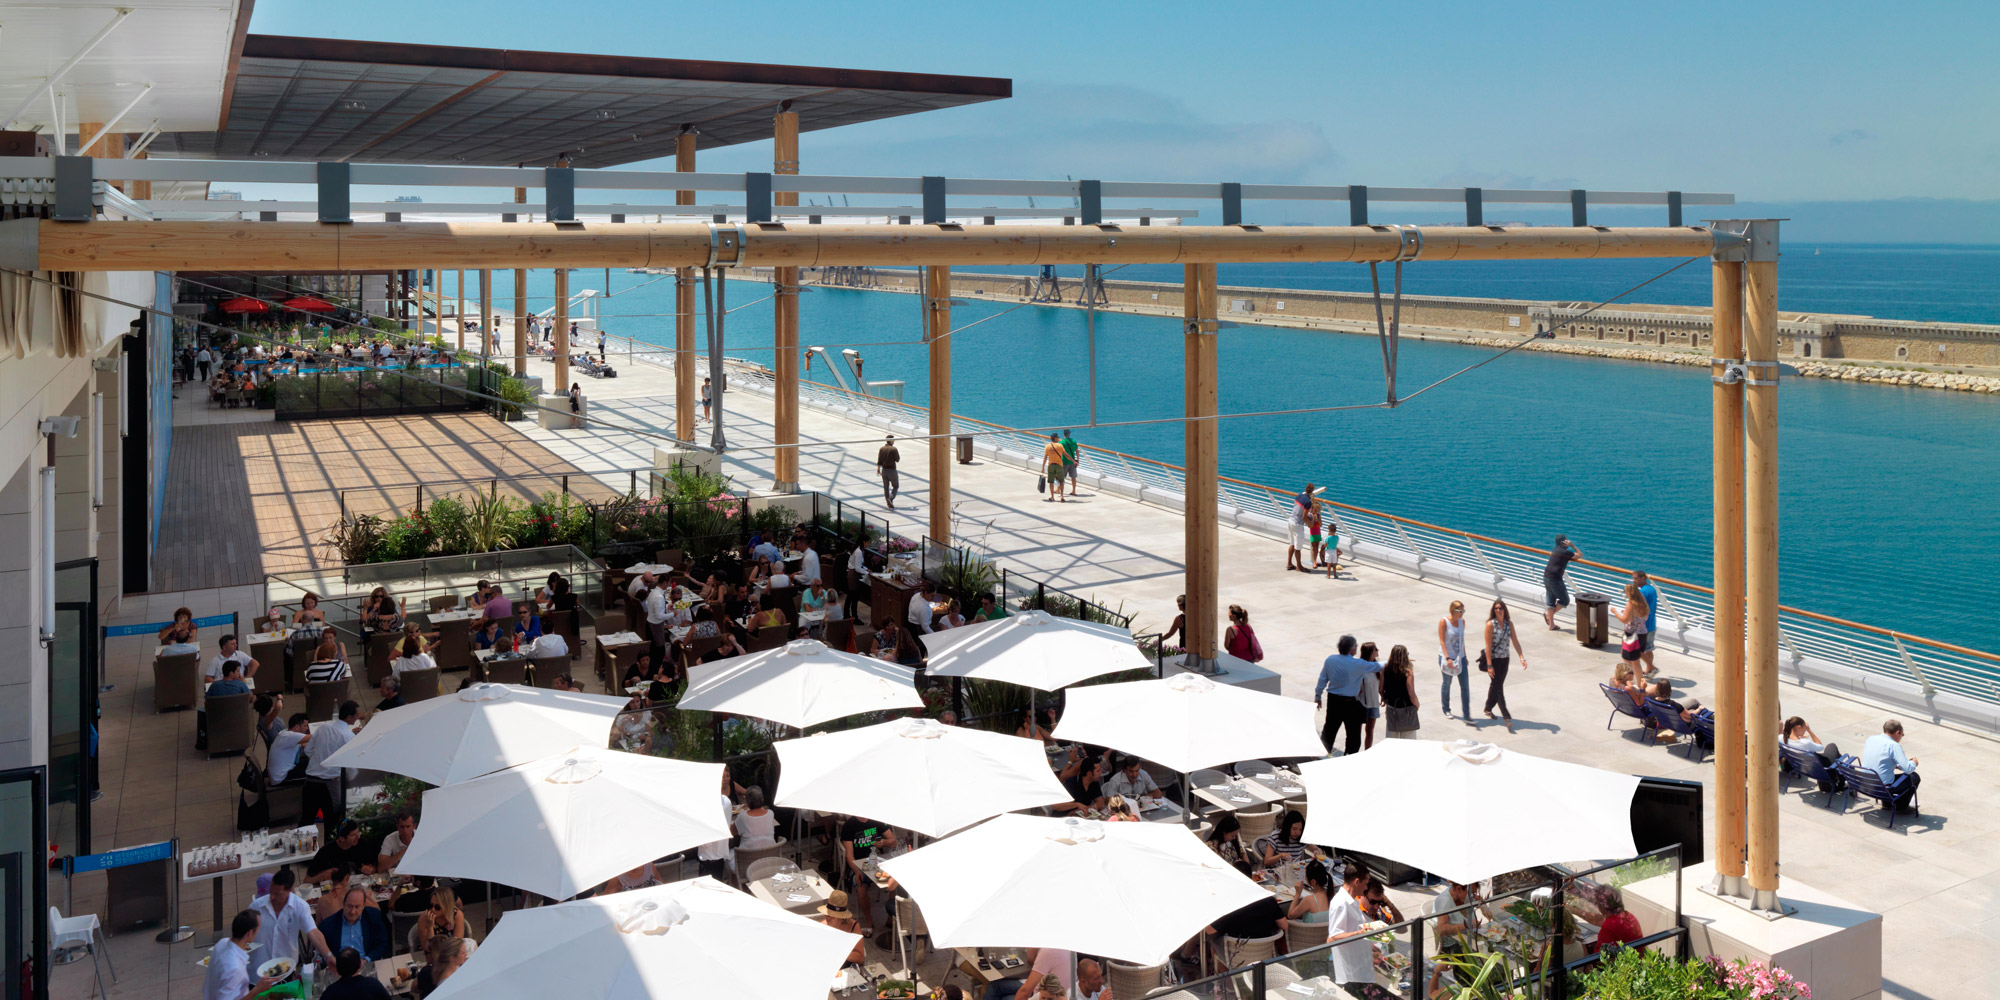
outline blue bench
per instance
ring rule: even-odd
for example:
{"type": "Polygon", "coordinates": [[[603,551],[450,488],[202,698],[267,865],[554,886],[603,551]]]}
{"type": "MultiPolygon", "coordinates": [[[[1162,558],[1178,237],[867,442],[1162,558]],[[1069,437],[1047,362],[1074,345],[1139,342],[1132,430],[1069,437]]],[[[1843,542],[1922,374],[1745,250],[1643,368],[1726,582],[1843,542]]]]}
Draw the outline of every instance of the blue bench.
{"type": "MultiPolygon", "coordinates": [[[[1842,808],[1844,812],[1856,794],[1875,800],[1888,815],[1890,829],[1894,829],[1896,816],[1894,803],[1901,791],[1900,782],[1893,786],[1883,782],[1875,771],[1862,765],[1854,755],[1845,755],[1836,762],[1835,771],[1848,782],[1842,808]]],[[[1909,803],[1914,815],[1919,815],[1917,801],[1914,794],[1909,803]]]]}
{"type": "Polygon", "coordinates": [[[1813,782],[1827,790],[1826,806],[1830,807],[1833,790],[1841,784],[1840,776],[1826,765],[1819,755],[1781,740],[1779,745],[1781,768],[1781,781],[1788,783],[1789,777],[1795,775],[1813,782]]]}
{"type": "Polygon", "coordinates": [[[1607,731],[1611,728],[1612,721],[1620,714],[1637,719],[1643,724],[1648,720],[1647,713],[1636,704],[1628,693],[1601,682],[1598,687],[1612,704],[1612,712],[1607,718],[1607,731]]]}
{"type": "Polygon", "coordinates": [[[1647,714],[1657,725],[1660,730],[1671,732],[1679,737],[1678,744],[1690,748],[1688,759],[1697,761],[1705,757],[1706,749],[1695,727],[1692,723],[1681,718],[1681,709],[1672,702],[1648,697],[1644,707],[1647,714]]]}

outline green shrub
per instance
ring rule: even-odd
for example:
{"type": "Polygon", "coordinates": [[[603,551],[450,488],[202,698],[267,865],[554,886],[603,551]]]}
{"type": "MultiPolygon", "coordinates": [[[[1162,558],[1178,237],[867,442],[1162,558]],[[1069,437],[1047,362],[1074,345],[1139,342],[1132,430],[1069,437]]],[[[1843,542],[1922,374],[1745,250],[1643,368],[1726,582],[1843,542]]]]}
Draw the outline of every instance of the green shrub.
{"type": "Polygon", "coordinates": [[[465,503],[456,496],[443,496],[431,500],[426,506],[424,515],[430,527],[438,553],[442,555],[454,555],[473,552],[469,511],[465,503]]]}
{"type": "Polygon", "coordinates": [[[429,552],[433,539],[426,518],[418,514],[389,520],[383,529],[377,551],[377,558],[370,560],[388,562],[422,558],[429,552]]]}

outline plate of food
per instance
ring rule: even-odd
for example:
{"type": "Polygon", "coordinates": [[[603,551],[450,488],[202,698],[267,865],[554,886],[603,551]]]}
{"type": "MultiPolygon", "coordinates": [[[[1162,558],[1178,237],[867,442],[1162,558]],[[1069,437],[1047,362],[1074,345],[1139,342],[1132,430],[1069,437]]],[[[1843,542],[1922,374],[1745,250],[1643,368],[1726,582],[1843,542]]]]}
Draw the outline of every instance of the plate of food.
{"type": "Polygon", "coordinates": [[[281,979],[289,975],[294,966],[294,960],[287,958],[277,958],[263,963],[257,970],[258,977],[281,979]]]}
{"type": "Polygon", "coordinates": [[[878,1000],[909,1000],[915,996],[915,984],[908,980],[886,979],[877,984],[877,994],[878,1000]]]}
{"type": "Polygon", "coordinates": [[[1400,973],[1409,968],[1410,960],[1408,956],[1398,952],[1387,952],[1382,955],[1382,965],[1393,972],[1400,973]]]}

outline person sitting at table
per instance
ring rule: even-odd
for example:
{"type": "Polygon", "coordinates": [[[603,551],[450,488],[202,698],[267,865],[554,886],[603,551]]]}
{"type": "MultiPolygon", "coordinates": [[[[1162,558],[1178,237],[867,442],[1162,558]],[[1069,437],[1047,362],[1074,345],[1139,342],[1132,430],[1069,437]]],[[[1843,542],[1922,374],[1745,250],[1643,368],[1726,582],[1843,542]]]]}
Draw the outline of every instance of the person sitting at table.
{"type": "Polygon", "coordinates": [[[209,685],[204,696],[210,699],[249,692],[250,688],[243,678],[243,667],[240,661],[232,659],[224,661],[224,675],[209,685]]]}
{"type": "Polygon", "coordinates": [[[662,656],[645,679],[646,689],[645,694],[651,705],[664,706],[673,700],[680,676],[673,656],[662,656]]]}
{"type": "Polygon", "coordinates": [[[227,673],[226,664],[233,662],[240,668],[242,677],[246,679],[254,677],[259,665],[248,653],[239,649],[237,635],[227,634],[220,638],[218,655],[210,659],[204,671],[204,678],[211,683],[220,679],[227,673]]]}
{"type": "Polygon", "coordinates": [[[1288,920],[1311,924],[1323,924],[1327,922],[1332,890],[1332,881],[1325,865],[1318,860],[1307,861],[1297,894],[1287,912],[1288,920]]]}
{"type": "Polygon", "coordinates": [[[1369,919],[1389,924],[1402,923],[1404,918],[1400,911],[1387,896],[1385,885],[1371,874],[1367,881],[1364,896],[1357,901],[1364,915],[1369,919]]]}
{"type": "Polygon", "coordinates": [[[495,642],[500,636],[500,624],[497,620],[487,619],[482,621],[478,627],[473,633],[473,639],[476,649],[488,649],[493,648],[495,642]]]}
{"type": "Polygon", "coordinates": [[[469,937],[438,935],[436,945],[425,949],[429,964],[416,975],[414,989],[416,996],[421,1000],[426,997],[464,965],[477,949],[477,943],[469,937]]]}
{"type": "Polygon", "coordinates": [[[704,603],[693,610],[687,638],[691,640],[718,637],[722,634],[722,630],[715,620],[715,612],[704,603]]]}
{"type": "Polygon", "coordinates": [[[467,919],[452,888],[438,884],[431,891],[430,905],[419,917],[412,933],[412,942],[416,950],[427,951],[434,937],[461,938],[468,935],[467,919]]]}
{"type": "Polygon", "coordinates": [[[524,652],[531,658],[568,657],[571,652],[566,637],[558,631],[549,631],[544,633],[530,644],[524,652]]]}
{"type": "Polygon", "coordinates": [[[749,627],[752,631],[760,631],[765,628],[776,627],[784,627],[788,625],[787,617],[781,607],[767,595],[764,601],[764,607],[752,618],[749,627]]]}
{"type": "Polygon", "coordinates": [[[283,695],[280,691],[258,695],[252,705],[258,716],[258,730],[264,741],[268,750],[279,734],[286,730],[283,695]]]}
{"type": "Polygon", "coordinates": [[[625,669],[620,689],[629,692],[636,687],[642,687],[648,683],[654,672],[653,665],[654,656],[650,649],[642,649],[631,664],[625,669]]]}
{"type": "Polygon", "coordinates": [[[497,663],[526,660],[526,655],[516,647],[514,640],[511,636],[503,634],[494,640],[493,647],[493,655],[486,660],[486,664],[489,668],[497,663]]]}
{"type": "Polygon", "coordinates": [[[1645,936],[1637,917],[1625,909],[1621,889],[1605,885],[1594,898],[1602,915],[1602,921],[1592,948],[1599,953],[1611,952],[1645,936]]]}
{"type": "Polygon", "coordinates": [[[305,671],[307,683],[334,681],[349,677],[350,671],[343,645],[335,633],[328,631],[323,634],[314,652],[314,658],[305,671]]]}
{"type": "Polygon", "coordinates": [[[411,812],[401,812],[395,818],[395,829],[385,837],[379,847],[375,863],[377,871],[386,873],[394,870],[402,860],[417,830],[417,817],[411,812]]]}
{"type": "Polygon", "coordinates": [[[572,676],[568,674],[559,674],[552,679],[551,684],[552,689],[560,691],[581,692],[581,688],[572,676]]]}
{"type": "Polygon", "coordinates": [[[776,816],[767,806],[762,786],[752,785],[745,790],[745,808],[735,815],[732,826],[739,840],[738,849],[752,850],[774,847],[776,843],[776,816]]]}
{"type": "MultiPolygon", "coordinates": [[[[1207,933],[1220,935],[1221,949],[1225,964],[1233,967],[1244,963],[1238,961],[1236,955],[1241,943],[1256,939],[1266,939],[1285,934],[1289,924],[1288,910],[1273,896],[1267,893],[1259,898],[1213,921],[1206,929],[1207,933]]],[[[1251,875],[1251,866],[1238,861],[1234,866],[1246,876],[1251,875]]]]}
{"type": "Polygon", "coordinates": [[[404,626],[403,615],[396,599],[389,595],[386,588],[377,586],[363,602],[361,618],[364,630],[375,632],[401,632],[404,626]]]}
{"type": "Polygon", "coordinates": [[[991,593],[982,593],[979,600],[980,606],[971,620],[975,623],[996,620],[1007,616],[1005,611],[996,602],[991,593]]]}
{"type": "Polygon", "coordinates": [[[373,713],[386,711],[401,707],[405,704],[400,692],[401,685],[400,676],[393,671],[384,675],[378,682],[378,702],[373,713]]]}
{"type": "Polygon", "coordinates": [[[799,585],[802,578],[794,576],[786,571],[782,563],[773,563],[770,571],[766,580],[768,590],[785,590],[799,585]]]}
{"type": "Polygon", "coordinates": [[[871,652],[876,658],[895,662],[899,657],[903,634],[898,620],[891,617],[884,620],[874,636],[874,648],[871,652]]]}
{"type": "MultiPolygon", "coordinates": [[[[340,912],[347,892],[353,885],[353,871],[351,867],[343,863],[338,865],[333,873],[323,880],[330,883],[328,890],[322,893],[311,904],[313,920],[317,922],[340,912]]],[[[336,943],[336,939],[328,937],[330,945],[336,943]]],[[[372,894],[368,904],[373,905],[372,894]]]]}
{"type": "Polygon", "coordinates": [[[300,608],[292,617],[293,630],[287,641],[288,654],[295,648],[312,648],[319,640],[326,627],[324,614],[319,608],[319,598],[315,593],[307,592],[300,599],[300,608]]]}
{"type": "Polygon", "coordinates": [[[567,580],[558,574],[552,572],[547,587],[548,594],[547,601],[553,611],[568,611],[574,614],[578,609],[578,602],[567,580]]]}
{"type": "Polygon", "coordinates": [[[1241,824],[1235,813],[1225,811],[1216,815],[1215,824],[1207,839],[1208,846],[1225,861],[1231,864],[1247,861],[1244,848],[1240,840],[1241,824]]]}
{"type": "Polygon", "coordinates": [[[844,964],[858,967],[865,959],[865,929],[849,909],[849,893],[836,889],[830,892],[826,902],[818,908],[821,923],[836,930],[852,934],[862,935],[855,943],[844,964]]]}
{"type": "Polygon", "coordinates": [[[435,658],[426,650],[421,637],[406,634],[398,648],[399,655],[391,662],[392,674],[398,676],[409,670],[430,669],[436,666],[435,658]]]}
{"type": "Polygon", "coordinates": [[[334,970],[338,978],[325,987],[322,993],[322,1000],[389,1000],[390,994],[385,984],[374,975],[361,975],[363,955],[357,947],[340,947],[334,961],[334,970]]]}
{"type": "Polygon", "coordinates": [[[1057,813],[1067,813],[1101,809],[1106,799],[1102,786],[1103,764],[1102,758],[1093,758],[1079,768],[1077,772],[1062,782],[1074,801],[1048,806],[1051,811],[1057,813]]]}
{"type": "Polygon", "coordinates": [[[720,634],[717,647],[701,657],[700,662],[708,663],[737,656],[747,655],[747,650],[734,633],[729,631],[725,631],[720,634]]]}
{"type": "Polygon", "coordinates": [[[1452,882],[1423,905],[1423,916],[1439,916],[1430,922],[1434,936],[1434,953],[1439,954],[1464,954],[1474,952],[1474,935],[1481,918],[1480,908],[1475,905],[1479,902],[1478,886],[1452,882]]]}
{"type": "Polygon", "coordinates": [[[745,568],[745,585],[753,592],[761,592],[768,587],[771,574],[771,564],[760,557],[751,561],[745,568]]]}
{"type": "Polygon", "coordinates": [[[300,766],[304,758],[302,751],[311,734],[308,715],[302,711],[291,715],[287,721],[285,729],[281,730],[273,740],[266,765],[266,782],[269,787],[276,787],[297,776],[294,772],[302,773],[300,766]]]}
{"type": "Polygon", "coordinates": [[[1260,867],[1275,867],[1297,861],[1308,854],[1308,846],[1302,840],[1305,818],[1296,809],[1285,811],[1278,825],[1270,835],[1258,839],[1253,845],[1253,853],[1260,867]]]}
{"type": "Polygon", "coordinates": [[[944,610],[933,619],[933,631],[965,626],[967,622],[961,611],[959,603],[955,598],[947,598],[944,604],[944,610]]]}
{"type": "Polygon", "coordinates": [[[1121,796],[1111,795],[1105,799],[1105,822],[1137,822],[1141,821],[1131,801],[1121,796]]]}
{"type": "Polygon", "coordinates": [[[515,617],[512,631],[516,644],[533,642],[543,636],[540,615],[533,614],[529,605],[524,603],[515,607],[515,617]]]}
{"type": "Polygon", "coordinates": [[[760,535],[753,535],[751,542],[751,552],[754,558],[761,560],[767,563],[782,563],[782,553],[776,544],[760,535]]]}
{"type": "Polygon", "coordinates": [[[167,656],[198,652],[197,628],[190,609],[183,607],[175,611],[171,622],[158,632],[158,640],[162,648],[158,655],[167,656]]]}
{"type": "Polygon", "coordinates": [[[728,585],[718,572],[711,572],[704,582],[699,586],[699,595],[704,602],[718,603],[724,600],[728,594],[728,585]]]}
{"type": "Polygon", "coordinates": [[[514,617],[512,602],[505,595],[499,586],[493,585],[488,588],[484,612],[486,619],[497,622],[507,622],[514,617]]]}
{"type": "Polygon", "coordinates": [[[338,874],[342,867],[365,874],[374,874],[376,854],[360,846],[362,832],[358,821],[348,820],[338,825],[327,840],[305,866],[308,881],[320,881],[338,874]]]}
{"type": "Polygon", "coordinates": [[[1116,771],[1105,781],[1104,790],[1106,794],[1124,798],[1136,807],[1143,808],[1144,802],[1161,795],[1161,791],[1156,781],[1143,767],[1139,757],[1127,754],[1117,759],[1115,763],[1116,771]]]}

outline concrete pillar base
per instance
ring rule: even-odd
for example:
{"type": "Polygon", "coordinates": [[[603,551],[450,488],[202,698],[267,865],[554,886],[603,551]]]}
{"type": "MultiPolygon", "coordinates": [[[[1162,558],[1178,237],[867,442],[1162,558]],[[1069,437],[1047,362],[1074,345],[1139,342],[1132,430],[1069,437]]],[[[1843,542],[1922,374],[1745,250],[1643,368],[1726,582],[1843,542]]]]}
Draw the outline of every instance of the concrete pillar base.
{"type": "MultiPolygon", "coordinates": [[[[1693,955],[1763,961],[1782,967],[1810,986],[1815,1000],[1862,1000],[1879,996],[1882,986],[1882,915],[1791,879],[1782,879],[1773,901],[1791,911],[1788,915],[1755,912],[1739,899],[1727,899],[1702,890],[1681,894],[1683,921],[1689,929],[1689,948],[1693,955]]],[[[1672,874],[1636,882],[1623,888],[1626,907],[1639,919],[1643,932],[1650,934],[1668,927],[1677,891],[1672,874]]],[[[1682,872],[1684,884],[1707,887],[1716,877],[1714,865],[1705,861],[1682,872]]]]}

